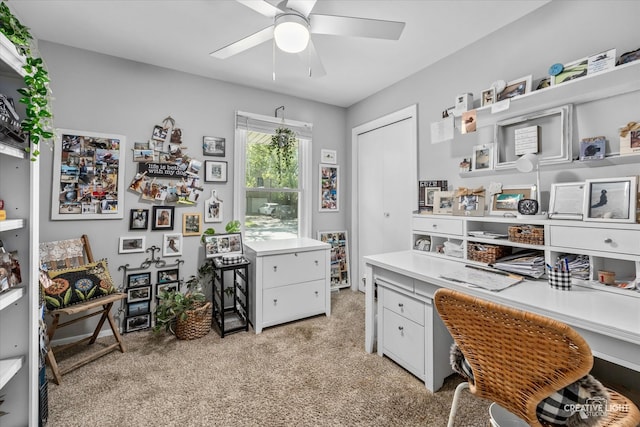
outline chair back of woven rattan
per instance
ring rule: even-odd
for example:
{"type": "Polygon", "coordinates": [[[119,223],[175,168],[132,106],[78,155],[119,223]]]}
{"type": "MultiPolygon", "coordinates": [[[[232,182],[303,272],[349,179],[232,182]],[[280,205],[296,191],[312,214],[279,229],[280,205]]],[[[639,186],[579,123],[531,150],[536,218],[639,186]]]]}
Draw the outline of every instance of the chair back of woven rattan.
{"type": "Polygon", "coordinates": [[[592,352],[585,340],[569,326],[549,318],[497,304],[456,291],[442,288],[437,291],[434,298],[436,307],[444,323],[473,370],[474,380],[469,390],[476,395],[496,402],[533,426],[541,426],[536,416],[536,407],[543,399],[588,374],[593,364],[592,352]]]}

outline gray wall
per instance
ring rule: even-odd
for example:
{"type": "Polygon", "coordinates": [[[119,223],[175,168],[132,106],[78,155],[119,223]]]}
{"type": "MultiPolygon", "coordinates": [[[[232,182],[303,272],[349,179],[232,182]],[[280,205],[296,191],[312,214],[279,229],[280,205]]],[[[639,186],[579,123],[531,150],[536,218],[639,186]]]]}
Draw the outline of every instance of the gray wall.
{"type": "MultiPolygon", "coordinates": [[[[465,157],[469,158],[474,144],[492,142],[492,135],[485,132],[456,136],[455,141],[432,145],[430,139],[430,124],[441,119],[441,112],[454,104],[455,96],[468,92],[474,93],[475,106],[479,106],[480,93],[498,79],[507,81],[531,74],[535,82],[546,76],[549,66],[557,62],[565,63],[612,48],[617,48],[617,55],[639,48],[637,18],[640,13],[640,1],[561,1],[555,0],[517,21],[482,39],[429,67],[349,108],[347,116],[347,130],[414,103],[419,105],[419,179],[448,179],[451,188],[486,186],[492,181],[514,184],[531,184],[536,180],[528,174],[502,173],[489,176],[462,178],[457,174],[459,162],[465,157]]],[[[586,137],[605,135],[617,151],[618,141],[617,128],[640,118],[640,94],[636,92],[610,100],[582,105],[574,110],[574,131],[573,138],[574,156],[578,151],[578,141],[586,137]]],[[[541,186],[543,193],[543,208],[548,202],[548,191],[552,182],[565,182],[590,178],[621,176],[639,173],[636,166],[627,165],[615,167],[582,168],[566,172],[541,168],[541,186]]],[[[442,39],[425,41],[429,43],[446,43],[446,34],[442,34],[442,39]]]]}

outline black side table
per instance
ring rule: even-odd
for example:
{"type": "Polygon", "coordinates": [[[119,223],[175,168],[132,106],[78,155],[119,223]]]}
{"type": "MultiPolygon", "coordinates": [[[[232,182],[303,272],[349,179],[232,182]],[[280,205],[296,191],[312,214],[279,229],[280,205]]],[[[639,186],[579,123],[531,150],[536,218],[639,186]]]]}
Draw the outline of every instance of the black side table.
{"type": "Polygon", "coordinates": [[[225,334],[241,331],[248,331],[249,327],[248,313],[249,301],[249,282],[248,267],[250,263],[248,260],[244,259],[240,262],[229,264],[223,263],[221,258],[214,258],[209,262],[212,262],[213,270],[212,280],[213,320],[218,328],[221,338],[224,338],[225,334]],[[227,271],[233,271],[233,286],[228,288],[233,290],[232,307],[225,307],[225,272],[227,271]]]}

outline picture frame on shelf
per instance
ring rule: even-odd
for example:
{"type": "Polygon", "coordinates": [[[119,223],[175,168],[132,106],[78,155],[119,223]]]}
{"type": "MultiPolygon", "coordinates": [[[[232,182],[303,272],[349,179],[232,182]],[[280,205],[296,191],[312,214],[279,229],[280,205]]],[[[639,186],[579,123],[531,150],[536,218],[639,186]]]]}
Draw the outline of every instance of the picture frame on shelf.
{"type": "Polygon", "coordinates": [[[536,198],[535,185],[517,185],[513,186],[502,186],[502,193],[496,193],[491,196],[491,203],[489,206],[489,215],[512,216],[517,216],[518,212],[518,202],[523,199],[527,199],[536,198]]]}
{"type": "Polygon", "coordinates": [[[132,287],[138,287],[143,286],[150,285],[151,281],[151,272],[146,272],[142,273],[129,274],[127,277],[127,288],[132,287]]]}
{"type": "Polygon", "coordinates": [[[205,156],[226,157],[226,139],[221,137],[203,136],[203,155],[205,156]]]}
{"type": "Polygon", "coordinates": [[[173,230],[174,226],[174,206],[153,206],[152,213],[152,230],[173,230]]]}
{"type": "Polygon", "coordinates": [[[145,251],[145,236],[122,236],[119,240],[119,249],[118,253],[122,254],[131,253],[140,253],[145,251]]]}
{"type": "Polygon", "coordinates": [[[464,188],[457,188],[454,193],[452,214],[458,216],[472,216],[476,217],[480,216],[484,216],[485,204],[485,198],[486,190],[471,190],[464,188]]]}
{"type": "Polygon", "coordinates": [[[583,216],[585,188],[585,182],[569,182],[567,183],[552,183],[550,192],[549,215],[550,220],[551,219],[582,220],[583,216]]]}
{"type": "Polygon", "coordinates": [[[419,213],[426,213],[428,214],[433,213],[434,197],[434,193],[437,191],[447,191],[448,187],[448,180],[420,180],[419,183],[418,208],[419,213]]]}
{"type": "Polygon", "coordinates": [[[151,313],[135,316],[127,317],[125,321],[125,331],[127,333],[136,331],[151,328],[151,313]]]}
{"type": "Polygon", "coordinates": [[[202,234],[202,215],[199,213],[183,213],[183,221],[182,232],[183,236],[196,236],[202,234]]]}
{"type": "Polygon", "coordinates": [[[127,289],[127,302],[130,303],[144,301],[151,301],[151,295],[152,289],[150,283],[149,285],[132,287],[127,289]]]}
{"type": "Polygon", "coordinates": [[[327,243],[331,246],[330,253],[330,282],[333,289],[347,288],[350,287],[350,269],[349,256],[348,235],[346,230],[341,231],[318,231],[318,240],[327,243]]]}
{"type": "Polygon", "coordinates": [[[165,233],[163,236],[163,247],[162,251],[164,257],[178,256],[182,255],[183,241],[183,237],[182,233],[165,233]]]}
{"type": "Polygon", "coordinates": [[[640,154],[640,123],[630,122],[626,126],[619,129],[620,143],[620,155],[640,154]]]}
{"type": "Polygon", "coordinates": [[[149,209],[130,209],[129,228],[130,231],[139,230],[147,230],[149,222],[149,209]]]}
{"type": "Polygon", "coordinates": [[[71,220],[124,219],[124,196],[125,154],[126,136],[68,129],[56,129],[55,133],[52,188],[51,220],[71,220]]]}
{"type": "Polygon", "coordinates": [[[637,187],[638,176],[629,176],[631,177],[588,179],[585,182],[585,190],[583,216],[583,221],[593,221],[627,223],[636,223],[637,187]]]}
{"type": "Polygon", "coordinates": [[[223,183],[228,181],[227,170],[228,162],[224,161],[215,161],[205,160],[205,182],[214,182],[223,183]]]}
{"type": "Polygon", "coordinates": [[[159,270],[157,273],[157,284],[173,283],[179,281],[179,271],[178,267],[173,269],[159,270]]]}
{"type": "Polygon", "coordinates": [[[605,158],[606,152],[606,138],[603,136],[597,136],[597,137],[581,139],[580,144],[580,152],[579,159],[580,161],[597,160],[601,160],[605,158]]]}
{"type": "Polygon", "coordinates": [[[527,75],[529,76],[524,76],[506,83],[505,89],[496,95],[496,102],[502,101],[508,99],[518,96],[523,95],[532,91],[532,75],[527,75]]]}
{"type": "Polygon", "coordinates": [[[494,158],[495,157],[493,152],[494,148],[494,144],[484,144],[480,145],[476,145],[473,147],[471,159],[472,161],[472,171],[487,170],[485,171],[493,170],[494,158]]]}
{"type": "Polygon", "coordinates": [[[553,86],[557,85],[586,76],[588,71],[588,56],[580,59],[564,64],[562,71],[558,74],[554,76],[551,76],[551,85],[553,86]]]}
{"type": "Polygon", "coordinates": [[[243,255],[243,248],[242,244],[241,233],[228,233],[224,234],[204,235],[205,251],[205,258],[214,258],[226,255],[243,255]]]}
{"type": "Polygon", "coordinates": [[[448,215],[452,214],[454,201],[454,191],[439,191],[434,193],[434,200],[433,213],[441,215],[448,215]]]}
{"type": "Polygon", "coordinates": [[[481,107],[487,106],[492,104],[495,103],[496,98],[495,89],[496,88],[490,88],[483,91],[482,90],[481,97],[481,107]]]}

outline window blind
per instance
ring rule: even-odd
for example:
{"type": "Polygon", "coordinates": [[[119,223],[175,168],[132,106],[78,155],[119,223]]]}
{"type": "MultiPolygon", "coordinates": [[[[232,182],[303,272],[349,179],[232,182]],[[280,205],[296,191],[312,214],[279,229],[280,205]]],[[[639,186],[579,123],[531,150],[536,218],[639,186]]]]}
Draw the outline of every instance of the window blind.
{"type": "Polygon", "coordinates": [[[270,134],[274,134],[277,128],[280,127],[285,126],[295,132],[298,138],[307,139],[312,139],[312,124],[308,123],[267,116],[237,111],[236,114],[236,128],[241,130],[254,131],[270,134]]]}

